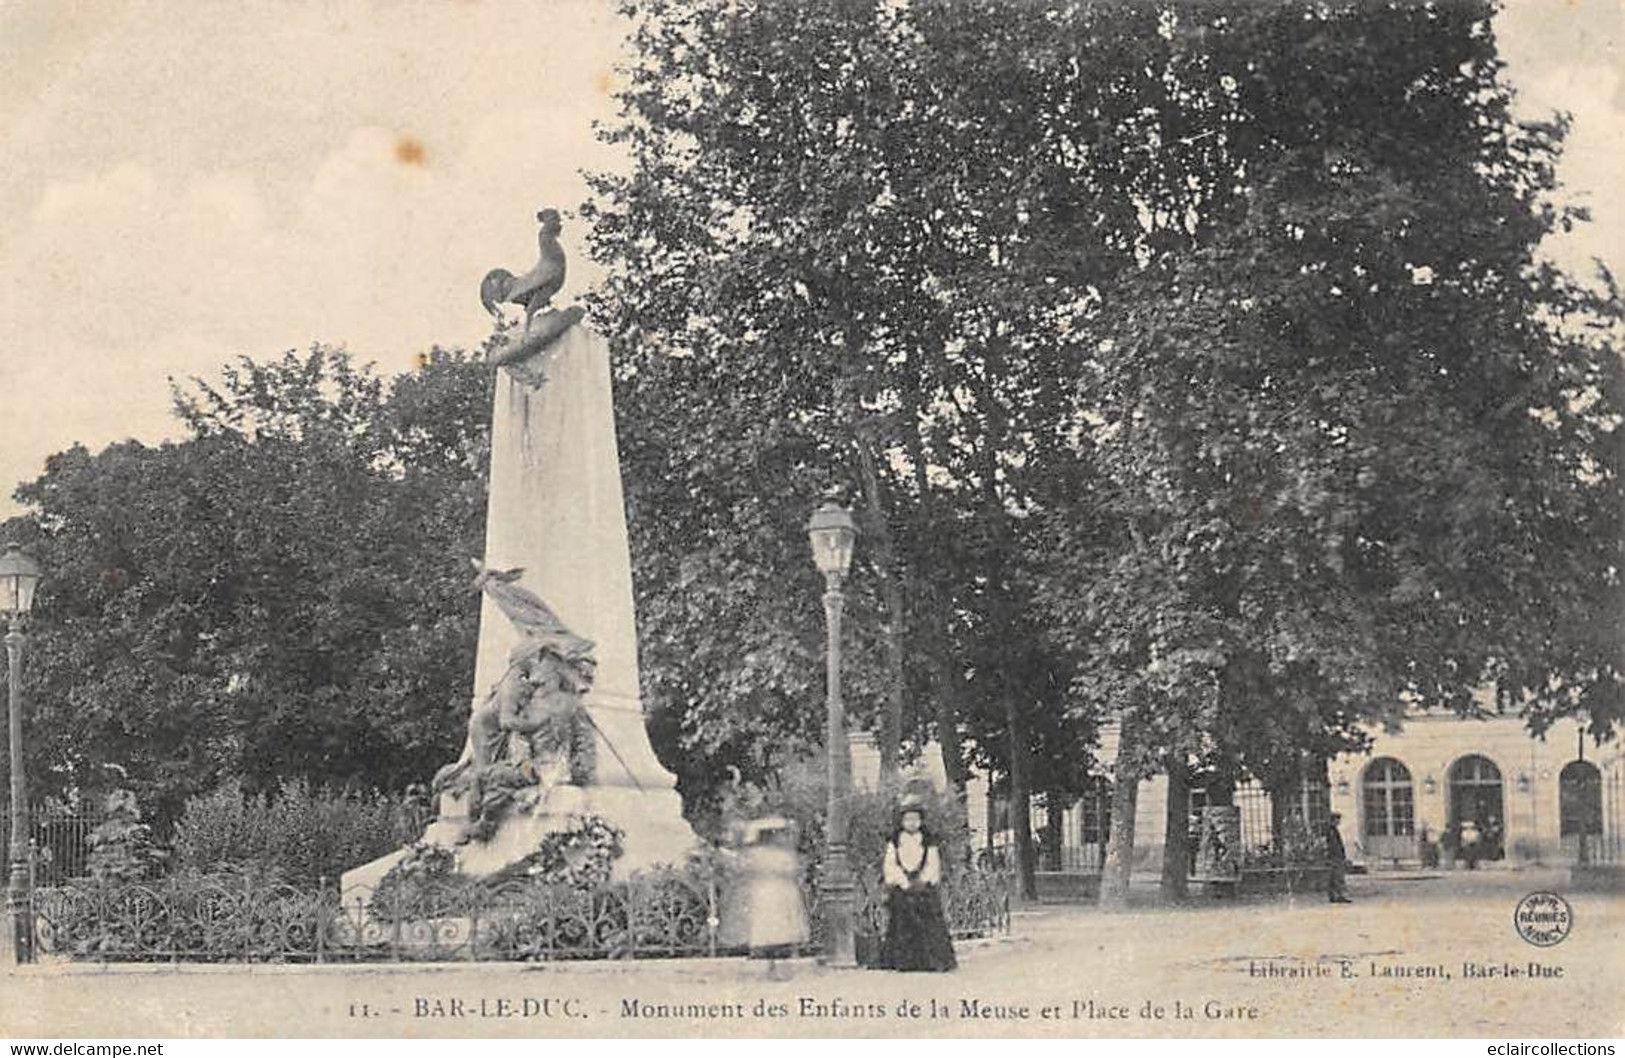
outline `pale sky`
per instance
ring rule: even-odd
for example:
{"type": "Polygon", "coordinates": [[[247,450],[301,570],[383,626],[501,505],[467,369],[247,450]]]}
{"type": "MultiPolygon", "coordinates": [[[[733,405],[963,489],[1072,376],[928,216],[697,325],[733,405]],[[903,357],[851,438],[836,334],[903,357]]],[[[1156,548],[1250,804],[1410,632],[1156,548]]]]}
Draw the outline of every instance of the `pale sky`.
{"type": "MultiPolygon", "coordinates": [[[[0,516],[11,513],[10,488],[41,473],[45,456],[80,440],[94,449],[129,436],[151,442],[174,436],[166,376],[210,375],[237,353],[265,358],[318,340],[343,345],[391,373],[432,343],[475,345],[490,329],[476,296],[478,278],[490,267],[527,268],[534,262],[534,214],[540,205],[576,206],[587,193],[577,171],[615,164],[592,137],[591,121],[609,117],[621,28],[612,0],[459,0],[455,2],[249,2],[0,0],[0,464],[0,516]]],[[[1497,29],[1528,113],[1567,109],[1576,121],[1562,175],[1573,196],[1593,206],[1596,224],[1551,252],[1567,264],[1598,256],[1625,272],[1625,180],[1616,175],[1625,140],[1625,0],[1513,0],[1497,29]]],[[[574,291],[592,280],[575,228],[566,223],[574,291]]]]}

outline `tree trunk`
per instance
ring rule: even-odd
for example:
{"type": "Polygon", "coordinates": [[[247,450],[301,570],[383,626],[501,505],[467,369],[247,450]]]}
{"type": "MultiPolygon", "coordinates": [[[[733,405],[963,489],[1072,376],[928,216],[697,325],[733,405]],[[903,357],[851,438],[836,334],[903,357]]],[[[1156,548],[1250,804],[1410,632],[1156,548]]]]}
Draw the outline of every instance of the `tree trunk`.
{"type": "Polygon", "coordinates": [[[966,786],[968,775],[958,724],[961,679],[944,649],[933,652],[932,663],[935,670],[936,683],[935,708],[936,735],[946,779],[953,793],[963,805],[966,799],[966,786]]]}
{"type": "Polygon", "coordinates": [[[1127,907],[1134,856],[1135,821],[1138,799],[1138,778],[1135,767],[1136,748],[1133,743],[1137,736],[1134,726],[1125,719],[1120,728],[1112,793],[1110,835],[1102,873],[1098,903],[1103,908],[1127,907]]]}
{"type": "Polygon", "coordinates": [[[999,829],[997,798],[994,792],[994,780],[993,773],[988,774],[988,794],[985,799],[984,824],[983,830],[987,849],[991,856],[995,849],[994,841],[999,829]]]}
{"type": "Polygon", "coordinates": [[[1277,768],[1267,787],[1270,803],[1270,847],[1279,855],[1283,855],[1291,819],[1298,814],[1297,807],[1303,786],[1303,776],[1300,764],[1277,768]]]}
{"type": "MultiPolygon", "coordinates": [[[[941,616],[941,645],[931,656],[936,678],[935,715],[935,733],[947,782],[965,811],[969,773],[959,730],[960,707],[963,676],[953,663],[951,617],[953,610],[950,594],[939,587],[932,589],[928,574],[919,573],[921,607],[941,616]]],[[[926,449],[921,423],[925,404],[922,394],[921,369],[917,361],[901,373],[903,414],[899,420],[907,424],[901,433],[911,467],[918,508],[924,525],[936,524],[935,492],[930,482],[926,449]]]]}
{"type": "Polygon", "coordinates": [[[1050,790],[1045,792],[1046,824],[1043,846],[1045,870],[1063,871],[1065,806],[1066,802],[1064,792],[1057,790],[1050,790]]]}
{"type": "Polygon", "coordinates": [[[893,541],[881,494],[879,474],[872,439],[860,430],[854,441],[868,516],[869,530],[867,544],[871,548],[886,616],[883,632],[887,665],[887,694],[881,711],[877,742],[881,790],[892,791],[901,786],[901,736],[906,694],[905,603],[893,541]]]}
{"type": "Polygon", "coordinates": [[[1282,852],[1292,800],[1293,786],[1283,780],[1267,789],[1270,811],[1270,848],[1278,854],[1282,852]]]}
{"type": "Polygon", "coordinates": [[[1036,872],[1031,819],[1028,760],[1025,725],[1016,706],[1014,695],[1006,691],[1005,708],[1009,731],[1010,779],[1010,816],[1021,896],[1025,901],[1037,902],[1036,872]]]}
{"type": "Polygon", "coordinates": [[[1169,757],[1167,765],[1167,802],[1165,816],[1165,837],[1161,875],[1159,887],[1162,896],[1177,899],[1186,897],[1190,860],[1188,836],[1189,818],[1189,768],[1184,754],[1174,754],[1169,757]]]}

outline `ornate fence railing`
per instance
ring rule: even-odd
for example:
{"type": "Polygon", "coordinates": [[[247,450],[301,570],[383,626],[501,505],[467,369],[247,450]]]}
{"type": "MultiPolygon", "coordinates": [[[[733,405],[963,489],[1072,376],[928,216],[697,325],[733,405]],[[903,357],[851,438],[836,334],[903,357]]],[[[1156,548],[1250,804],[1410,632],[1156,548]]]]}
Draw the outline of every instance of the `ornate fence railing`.
{"type": "MultiPolygon", "coordinates": [[[[964,939],[1009,932],[1013,875],[1008,872],[983,869],[967,869],[953,873],[940,888],[944,915],[953,937],[964,939]]],[[[859,876],[856,880],[854,927],[858,936],[879,938],[885,934],[887,923],[886,892],[878,873],[859,876]]],[[[803,895],[811,916],[811,946],[822,946],[823,926],[820,895],[814,889],[806,889],[803,895]]]]}
{"type": "MultiPolygon", "coordinates": [[[[35,890],[31,904],[39,955],[108,962],[532,961],[714,956],[740,953],[743,945],[723,928],[732,889],[720,879],[702,873],[672,870],[651,872],[589,890],[517,880],[488,884],[427,882],[407,888],[341,891],[327,884],[314,888],[178,877],[145,884],[109,885],[81,882],[35,890]]],[[[1009,931],[1008,876],[968,870],[943,886],[946,918],[958,938],[1009,931]]],[[[872,936],[884,932],[884,901],[877,878],[861,882],[857,932],[872,936]]],[[[809,906],[813,934],[808,947],[818,945],[822,918],[815,899],[809,906]]]]}
{"type": "Polygon", "coordinates": [[[1580,825],[1572,827],[1577,831],[1586,831],[1584,857],[1580,855],[1580,837],[1578,833],[1564,836],[1565,852],[1572,848],[1575,860],[1591,864],[1625,865],[1625,767],[1614,764],[1592,785],[1588,793],[1595,802],[1570,816],[1580,825]]]}
{"type": "MultiPolygon", "coordinates": [[[[31,807],[27,818],[33,868],[38,884],[55,885],[85,874],[88,868],[90,849],[89,836],[103,819],[103,812],[98,808],[88,806],[71,810],[49,805],[31,807]]],[[[0,804],[0,842],[5,841],[10,832],[9,808],[0,804]]]]}

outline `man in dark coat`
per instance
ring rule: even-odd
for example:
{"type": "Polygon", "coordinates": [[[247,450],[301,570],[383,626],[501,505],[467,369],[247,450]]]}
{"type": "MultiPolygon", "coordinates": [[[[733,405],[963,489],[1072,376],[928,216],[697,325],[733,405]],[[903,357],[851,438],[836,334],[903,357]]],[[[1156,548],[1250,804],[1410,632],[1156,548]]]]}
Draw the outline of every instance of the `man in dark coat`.
{"type": "Polygon", "coordinates": [[[1333,903],[1351,903],[1346,884],[1346,851],[1341,836],[1339,826],[1341,814],[1334,812],[1329,815],[1324,831],[1328,871],[1328,900],[1333,903]]]}

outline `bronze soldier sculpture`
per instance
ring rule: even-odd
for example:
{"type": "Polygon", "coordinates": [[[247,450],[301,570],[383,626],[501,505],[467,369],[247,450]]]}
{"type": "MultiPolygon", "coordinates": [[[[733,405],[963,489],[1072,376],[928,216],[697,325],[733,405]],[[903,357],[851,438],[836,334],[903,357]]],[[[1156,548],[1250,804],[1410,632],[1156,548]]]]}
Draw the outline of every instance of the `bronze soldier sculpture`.
{"type": "MultiPolygon", "coordinates": [[[[524,638],[510,653],[508,667],[489,694],[471,712],[464,752],[457,761],[439,770],[430,786],[433,792],[467,795],[469,824],[460,841],[486,837],[517,792],[527,787],[549,787],[563,781],[576,786],[592,785],[596,776],[596,725],[583,702],[596,673],[593,642],[571,632],[544,601],[517,582],[523,570],[481,570],[475,578],[475,587],[491,597],[524,638]],[[509,759],[515,737],[520,740],[521,760],[509,759]]],[[[619,751],[606,741],[619,761],[619,751]]]]}

